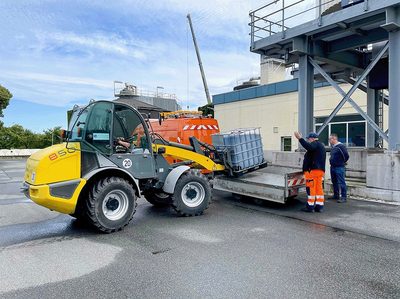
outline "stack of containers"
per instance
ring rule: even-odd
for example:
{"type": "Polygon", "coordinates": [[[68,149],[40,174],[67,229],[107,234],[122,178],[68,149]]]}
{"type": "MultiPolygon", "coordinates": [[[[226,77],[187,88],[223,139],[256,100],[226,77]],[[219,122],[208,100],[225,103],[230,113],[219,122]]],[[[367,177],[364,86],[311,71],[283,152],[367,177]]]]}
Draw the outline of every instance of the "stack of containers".
{"type": "Polygon", "coordinates": [[[242,129],[236,129],[229,132],[214,134],[212,136],[213,145],[218,152],[226,152],[229,157],[231,165],[233,171],[240,172],[250,168],[256,167],[264,162],[262,139],[261,140],[260,128],[246,128],[242,129]]]}

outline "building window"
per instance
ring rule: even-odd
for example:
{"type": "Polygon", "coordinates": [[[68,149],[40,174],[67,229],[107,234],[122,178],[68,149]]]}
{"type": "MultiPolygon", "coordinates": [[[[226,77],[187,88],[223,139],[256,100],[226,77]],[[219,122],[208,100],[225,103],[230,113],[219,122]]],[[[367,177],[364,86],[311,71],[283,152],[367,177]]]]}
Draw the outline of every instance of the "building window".
{"type": "MultiPolygon", "coordinates": [[[[330,134],[337,134],[339,141],[347,146],[352,147],[366,147],[366,122],[361,116],[357,115],[342,115],[334,118],[320,134],[319,138],[321,142],[327,146],[329,146],[329,142],[328,140],[330,134]]],[[[318,131],[321,127],[326,118],[327,117],[316,118],[315,130],[318,131]]]]}
{"type": "Polygon", "coordinates": [[[289,137],[281,137],[281,151],[291,151],[292,149],[292,139],[289,135],[289,137]]]}
{"type": "Polygon", "coordinates": [[[366,145],[366,122],[362,122],[360,123],[349,123],[348,126],[348,142],[349,146],[358,146],[365,147],[366,145]]]}

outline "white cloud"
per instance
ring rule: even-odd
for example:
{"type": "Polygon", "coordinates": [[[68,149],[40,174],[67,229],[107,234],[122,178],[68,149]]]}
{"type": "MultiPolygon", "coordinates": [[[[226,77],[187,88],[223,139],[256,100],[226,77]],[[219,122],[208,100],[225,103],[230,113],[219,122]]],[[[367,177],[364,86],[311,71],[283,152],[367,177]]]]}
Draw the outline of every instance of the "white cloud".
{"type": "Polygon", "coordinates": [[[110,88],[111,84],[109,81],[103,80],[99,80],[91,78],[75,77],[62,76],[58,75],[50,74],[37,73],[21,72],[0,72],[0,77],[16,80],[36,81],[40,81],[50,83],[56,83],[78,85],[86,85],[95,87],[100,88],[110,88]]]}
{"type": "MultiPolygon", "coordinates": [[[[144,1],[124,0],[114,4],[114,9],[126,15],[132,14],[139,9],[145,13],[151,14],[150,20],[154,22],[155,26],[161,22],[167,21],[171,13],[181,15],[183,19],[190,12],[195,26],[196,32],[209,37],[222,37],[232,39],[238,41],[242,41],[250,31],[248,27],[249,17],[249,12],[254,9],[265,4],[266,0],[213,0],[191,1],[174,0],[152,1],[144,1]]],[[[107,6],[107,2],[96,4],[107,6]]],[[[175,20],[170,26],[176,26],[175,20]]]]}
{"type": "MultiPolygon", "coordinates": [[[[57,106],[65,105],[94,98],[109,98],[113,96],[112,84],[113,80],[130,82],[146,89],[154,90],[156,86],[163,86],[166,93],[175,93],[182,102],[192,107],[205,104],[205,96],[190,34],[186,39],[186,13],[191,12],[211,93],[215,94],[231,90],[238,80],[257,75],[259,71],[259,56],[248,51],[248,11],[256,7],[265,1],[216,0],[192,1],[166,0],[164,1],[120,1],[111,3],[107,1],[82,1],[77,4],[76,11],[85,11],[85,15],[78,14],[63,7],[68,2],[56,4],[64,13],[54,12],[48,7],[57,3],[52,1],[38,3],[28,2],[23,10],[13,9],[13,15],[16,31],[9,24],[10,37],[14,44],[2,50],[0,44],[0,54],[14,55],[11,59],[0,59],[0,67],[7,71],[0,73],[0,78],[13,92],[15,96],[29,101],[57,106]],[[124,23],[114,28],[112,24],[107,26],[101,26],[104,17],[113,19],[118,18],[124,23]],[[108,16],[97,16],[94,11],[100,7],[108,16]],[[9,52],[11,48],[17,49],[14,54],[9,52]],[[186,41],[189,47],[187,52],[186,41]]],[[[0,25],[0,33],[5,31],[0,25]]]]}
{"type": "Polygon", "coordinates": [[[137,41],[124,39],[116,35],[108,35],[96,33],[84,35],[71,32],[38,32],[36,35],[41,46],[42,50],[47,47],[51,47],[62,46],[79,48],[84,49],[89,49],[92,51],[103,51],[109,53],[131,57],[136,59],[143,60],[147,57],[142,49],[146,44],[140,41],[139,46],[137,41]]]}

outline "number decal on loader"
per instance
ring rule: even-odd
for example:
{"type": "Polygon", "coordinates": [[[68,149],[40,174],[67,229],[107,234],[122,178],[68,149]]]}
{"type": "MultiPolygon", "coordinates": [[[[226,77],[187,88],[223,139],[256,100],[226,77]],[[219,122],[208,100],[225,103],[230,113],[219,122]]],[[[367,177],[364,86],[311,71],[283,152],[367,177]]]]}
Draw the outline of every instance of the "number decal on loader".
{"type": "Polygon", "coordinates": [[[58,158],[59,157],[65,156],[68,153],[64,150],[61,150],[56,153],[51,153],[53,154],[49,155],[49,159],[53,161],[54,160],[58,158]],[[58,156],[57,154],[58,152],[58,156]]]}
{"type": "Polygon", "coordinates": [[[132,165],[132,161],[129,159],[124,159],[122,164],[124,168],[130,168],[132,165]]]}
{"type": "Polygon", "coordinates": [[[49,155],[49,159],[53,161],[54,160],[58,158],[57,154],[56,153],[52,153],[54,154],[49,155]]]}

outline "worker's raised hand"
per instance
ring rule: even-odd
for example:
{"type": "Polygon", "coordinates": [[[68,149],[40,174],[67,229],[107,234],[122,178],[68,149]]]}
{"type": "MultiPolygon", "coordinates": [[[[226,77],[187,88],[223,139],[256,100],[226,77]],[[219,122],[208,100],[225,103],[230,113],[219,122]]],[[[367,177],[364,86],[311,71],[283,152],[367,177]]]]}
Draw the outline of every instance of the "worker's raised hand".
{"type": "Polygon", "coordinates": [[[302,134],[299,132],[294,132],[294,135],[297,139],[301,139],[302,138],[302,134]]]}

